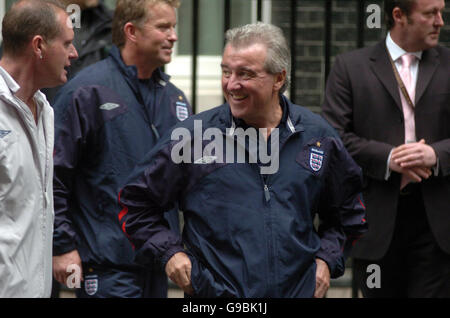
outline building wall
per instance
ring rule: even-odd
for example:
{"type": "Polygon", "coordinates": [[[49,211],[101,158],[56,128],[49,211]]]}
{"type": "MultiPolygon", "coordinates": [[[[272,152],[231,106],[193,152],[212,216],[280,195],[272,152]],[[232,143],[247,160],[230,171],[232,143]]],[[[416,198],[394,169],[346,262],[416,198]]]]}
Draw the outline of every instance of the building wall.
{"type": "MultiPolygon", "coordinates": [[[[291,25],[290,16],[291,1],[297,1],[297,21],[295,21],[295,43],[290,43],[296,49],[295,87],[294,96],[290,96],[296,103],[310,108],[314,111],[318,112],[323,101],[323,95],[325,88],[325,59],[324,55],[325,27],[325,0],[263,0],[263,18],[282,28],[286,36],[290,39],[291,25]]],[[[224,4],[224,0],[200,0],[200,31],[204,34],[214,34],[216,40],[213,47],[208,37],[200,36],[200,55],[198,61],[199,68],[197,110],[202,111],[218,105],[223,101],[220,84],[220,69],[221,51],[220,44],[223,40],[223,20],[212,23],[208,17],[216,17],[218,13],[223,14],[220,9],[224,4]],[[217,35],[221,37],[216,39],[217,35]]],[[[358,2],[363,0],[332,0],[331,67],[336,55],[357,48],[358,2]]],[[[186,92],[189,99],[191,95],[191,59],[189,43],[184,43],[180,40],[173,58],[173,62],[166,66],[166,70],[172,77],[173,82],[186,92]]],[[[232,26],[256,21],[256,0],[231,0],[232,14],[232,26]]],[[[383,5],[383,0],[365,0],[365,7],[376,3],[381,9],[381,28],[369,29],[366,25],[364,33],[364,46],[372,45],[383,38],[386,33],[384,26],[383,5]]],[[[190,37],[191,20],[190,19],[192,0],[182,0],[182,7],[179,11],[179,25],[183,28],[178,30],[179,37],[185,39],[190,37]]],[[[441,33],[441,44],[450,48],[450,6],[447,5],[444,15],[445,25],[441,33]]],[[[8,8],[16,0],[0,0],[0,13],[1,17],[3,7],[8,8]]],[[[116,0],[104,0],[107,5],[114,9],[116,0]]],[[[372,13],[365,13],[367,18],[372,13]]]]}
{"type": "MultiPolygon", "coordinates": [[[[297,53],[295,58],[297,66],[295,70],[296,82],[294,101],[299,104],[318,112],[323,101],[323,95],[325,88],[325,60],[324,56],[325,26],[325,0],[298,0],[297,9],[297,21],[295,21],[295,42],[289,45],[294,45],[297,53]]],[[[336,55],[357,48],[358,4],[358,0],[333,0],[332,5],[331,66],[336,55]]],[[[283,28],[285,35],[290,39],[291,26],[289,21],[290,13],[290,0],[277,0],[272,2],[272,23],[283,28]]],[[[369,29],[365,22],[364,39],[364,46],[372,45],[385,37],[386,31],[384,25],[383,0],[365,0],[365,8],[372,4],[378,5],[381,9],[381,28],[375,28],[369,29]]],[[[450,48],[450,9],[447,5],[444,15],[444,20],[446,24],[441,32],[440,43],[450,48]]],[[[373,12],[368,12],[366,16],[366,21],[373,12]]]]}

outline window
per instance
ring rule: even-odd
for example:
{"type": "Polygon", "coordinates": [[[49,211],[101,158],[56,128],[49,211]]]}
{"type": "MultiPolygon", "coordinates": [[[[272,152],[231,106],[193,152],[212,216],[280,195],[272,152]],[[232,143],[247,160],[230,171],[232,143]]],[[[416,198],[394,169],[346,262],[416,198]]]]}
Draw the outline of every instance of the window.
{"type": "MultiPolygon", "coordinates": [[[[199,0],[199,51],[200,55],[221,55],[224,39],[224,22],[225,0],[199,0]]],[[[181,5],[178,11],[178,34],[179,38],[177,54],[182,55],[188,55],[192,53],[192,36],[193,0],[184,0],[181,5]]],[[[252,1],[244,0],[232,0],[230,4],[231,10],[231,26],[235,26],[251,22],[252,20],[252,1]]]]}
{"type": "MultiPolygon", "coordinates": [[[[199,40],[198,47],[199,55],[197,59],[198,64],[197,75],[197,112],[202,111],[221,104],[223,100],[221,88],[221,74],[220,63],[224,43],[225,7],[225,1],[229,1],[230,9],[230,27],[233,27],[257,21],[257,0],[198,0],[198,14],[199,40]]],[[[166,67],[166,71],[172,76],[172,82],[185,92],[189,100],[192,100],[192,81],[191,77],[192,71],[192,51],[193,35],[192,24],[194,0],[182,0],[178,13],[178,24],[177,31],[178,37],[172,62],[166,67]]],[[[263,21],[270,22],[271,0],[262,0],[263,21]]]]}
{"type": "MultiPolygon", "coordinates": [[[[258,0],[206,0],[198,0],[199,30],[199,40],[198,44],[199,54],[197,58],[198,65],[197,72],[197,111],[201,111],[223,103],[221,87],[221,73],[220,64],[224,41],[225,26],[225,5],[227,1],[230,9],[230,26],[233,27],[257,21],[258,0]]],[[[178,40],[175,46],[172,62],[165,67],[165,71],[172,76],[172,82],[185,92],[188,98],[192,101],[192,77],[192,24],[194,0],[181,0],[181,5],[178,11],[178,24],[177,28],[178,40]]],[[[262,0],[262,20],[269,23],[271,19],[271,0],[262,0]]],[[[4,12],[17,0],[0,0],[0,15],[3,16],[4,12]]],[[[113,10],[117,0],[104,0],[105,4],[113,10]]]]}

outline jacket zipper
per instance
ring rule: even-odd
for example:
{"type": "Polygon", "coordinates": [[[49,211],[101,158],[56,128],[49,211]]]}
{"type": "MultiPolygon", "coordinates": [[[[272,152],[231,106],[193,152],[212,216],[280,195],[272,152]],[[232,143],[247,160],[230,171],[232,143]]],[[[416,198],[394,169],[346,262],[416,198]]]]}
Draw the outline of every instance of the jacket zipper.
{"type": "Polygon", "coordinates": [[[154,124],[152,122],[151,124],[151,128],[155,136],[157,141],[159,141],[160,137],[160,136],[154,124]]]}
{"type": "Polygon", "coordinates": [[[271,198],[269,189],[267,185],[267,184],[264,183],[264,193],[266,202],[269,202],[271,198]]]}
{"type": "MultiPolygon", "coordinates": [[[[270,296],[275,298],[278,294],[277,281],[276,277],[277,273],[276,257],[275,253],[276,247],[272,231],[273,226],[271,218],[272,218],[272,210],[269,203],[271,199],[270,189],[268,185],[270,176],[269,175],[266,179],[260,174],[264,192],[264,197],[267,204],[268,216],[269,220],[267,222],[268,231],[269,239],[269,249],[268,253],[269,259],[268,258],[269,272],[268,279],[267,283],[268,287],[271,292],[270,296]]],[[[279,149],[279,154],[281,154],[282,148],[288,141],[291,138],[302,131],[295,131],[288,136],[281,147],[279,149]]]]}

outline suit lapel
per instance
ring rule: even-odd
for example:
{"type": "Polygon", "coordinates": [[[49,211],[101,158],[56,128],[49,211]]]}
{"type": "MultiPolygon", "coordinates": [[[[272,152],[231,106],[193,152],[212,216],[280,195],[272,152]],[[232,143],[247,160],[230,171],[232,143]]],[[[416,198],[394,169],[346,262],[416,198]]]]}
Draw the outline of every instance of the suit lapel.
{"type": "Polygon", "coordinates": [[[376,45],[374,46],[372,51],[369,57],[370,61],[370,66],[372,70],[377,77],[395,101],[400,110],[402,109],[401,101],[398,86],[389,58],[387,50],[385,46],[385,41],[381,41],[376,45]]]}
{"type": "Polygon", "coordinates": [[[438,52],[433,48],[423,52],[422,58],[419,65],[418,77],[416,87],[416,91],[415,104],[417,105],[420,100],[430,81],[439,64],[438,52]]]}

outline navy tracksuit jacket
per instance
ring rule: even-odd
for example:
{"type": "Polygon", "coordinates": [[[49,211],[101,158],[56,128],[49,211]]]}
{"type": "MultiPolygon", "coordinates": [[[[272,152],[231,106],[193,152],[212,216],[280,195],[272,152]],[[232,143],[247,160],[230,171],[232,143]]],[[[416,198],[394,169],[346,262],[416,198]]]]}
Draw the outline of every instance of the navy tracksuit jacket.
{"type": "MultiPolygon", "coordinates": [[[[117,214],[120,210],[117,200],[119,190],[138,162],[154,147],[160,136],[181,120],[187,118],[192,112],[184,94],[169,81],[169,77],[160,70],[154,72],[151,79],[144,81],[138,80],[136,66],[126,66],[121,59],[119,49],[113,45],[108,58],[86,68],[65,85],[58,93],[54,107],[56,131],[54,162],[55,167],[54,188],[55,216],[54,245],[54,255],[60,255],[77,248],[84,264],[90,268],[112,268],[118,271],[141,273],[143,267],[134,261],[135,253],[119,226],[117,214]]],[[[157,291],[149,296],[165,296],[164,291],[167,287],[167,278],[164,272],[160,271],[159,280],[163,286],[156,286],[157,291]]],[[[118,288],[116,296],[127,296],[127,285],[136,284],[130,280],[123,283],[123,292],[118,288]]],[[[170,218],[171,224],[176,230],[178,226],[177,211],[173,211],[170,218]]],[[[98,281],[98,290],[102,282],[98,281]]]]}
{"type": "MultiPolygon", "coordinates": [[[[261,175],[262,159],[255,163],[219,160],[216,152],[200,152],[200,157],[192,150],[199,141],[205,149],[213,142],[195,136],[194,127],[200,123],[204,132],[209,128],[218,128],[221,134],[209,140],[225,140],[238,128],[247,128],[243,122],[233,118],[227,104],[194,116],[176,126],[175,138],[167,135],[138,167],[120,194],[120,202],[123,207],[119,217],[126,234],[142,256],[155,257],[164,265],[176,252],[185,251],[192,261],[191,278],[196,297],[312,297],[315,289],[316,256],[327,262],[333,279],[344,273],[347,251],[353,241],[366,231],[365,210],[361,200],[362,180],[361,170],[348,154],[337,134],[323,119],[304,108],[293,104],[281,95],[283,116],[279,126],[279,170],[271,174],[261,175]],[[182,239],[168,228],[161,213],[176,204],[180,205],[185,221],[182,239]],[[177,163],[173,156],[182,152],[187,160],[177,163]],[[312,223],[317,212],[321,221],[317,231],[312,223]],[[181,137],[183,131],[193,139],[181,137]],[[181,149],[180,143],[192,146],[181,149]]],[[[242,146],[250,153],[249,142],[243,142],[242,146]]],[[[229,148],[216,147],[223,150],[224,159],[229,148]]]]}

